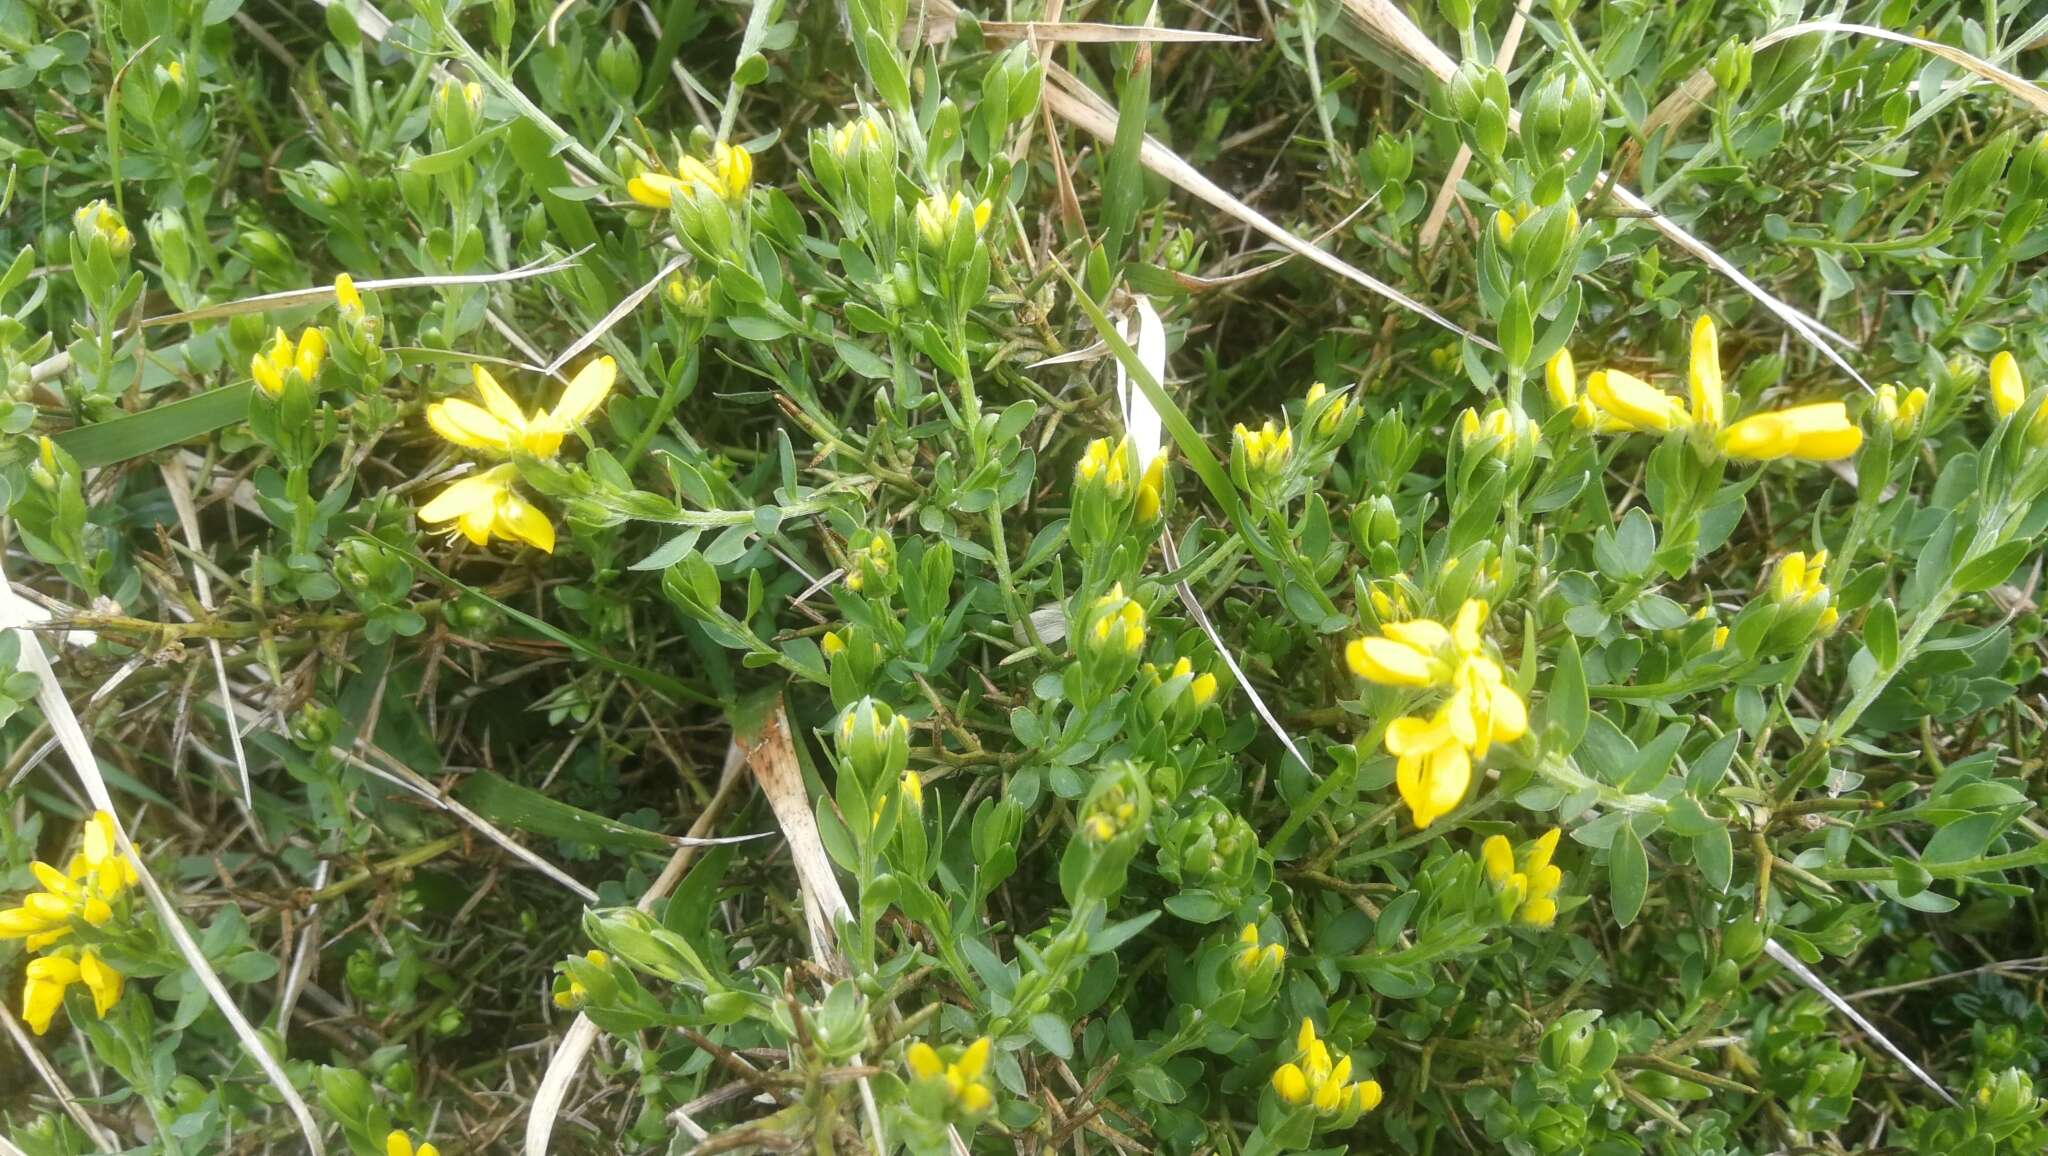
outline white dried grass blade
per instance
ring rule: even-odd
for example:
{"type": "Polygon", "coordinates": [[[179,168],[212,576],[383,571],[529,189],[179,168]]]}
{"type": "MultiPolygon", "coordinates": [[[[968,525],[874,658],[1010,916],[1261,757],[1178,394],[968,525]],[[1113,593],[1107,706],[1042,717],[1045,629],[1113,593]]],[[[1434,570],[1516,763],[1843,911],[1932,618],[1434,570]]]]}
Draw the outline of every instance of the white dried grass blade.
{"type": "Polygon", "coordinates": [[[1261,43],[1260,37],[1186,29],[1159,28],[1089,22],[1011,22],[981,21],[980,29],[985,38],[1007,40],[1034,39],[1044,41],[1097,44],[1110,43],[1261,43]]]}
{"type": "Polygon", "coordinates": [[[1957,1105],[1956,1099],[1850,1004],[1796,957],[1772,938],[1767,938],[1764,945],[1767,954],[1854,1023],[1862,1031],[1908,1069],[1910,1073],[1952,1105],[1957,1105]]]}
{"type": "MultiPolygon", "coordinates": [[[[1199,626],[1262,720],[1304,769],[1311,769],[1307,759],[1244,673],[1187,581],[1181,581],[1174,587],[1184,607],[1199,626]]],[[[1153,454],[1159,452],[1159,441],[1163,436],[1163,422],[1153,405],[1128,378],[1121,358],[1116,360],[1119,397],[1124,406],[1124,420],[1134,442],[1138,442],[1140,429],[1150,426],[1153,454]]],[[[1163,389],[1167,378],[1163,324],[1143,296],[1137,297],[1139,318],[1139,342],[1133,347],[1144,370],[1163,389]],[[1149,344],[1146,330],[1149,325],[1153,330],[1149,344]]],[[[1181,564],[1171,532],[1160,535],[1162,557],[1169,570],[1178,570],[1181,564]]]]}
{"type": "MultiPolygon", "coordinates": [[[[1192,195],[1262,233],[1290,251],[1458,335],[1490,349],[1498,348],[1491,342],[1468,331],[1421,302],[1322,249],[1311,245],[1217,186],[1177,154],[1147,135],[1140,151],[1143,165],[1192,195]]],[[[1047,62],[1042,99],[1059,115],[1106,142],[1115,140],[1117,118],[1100,105],[1099,98],[1059,65],[1047,62]]]]}
{"type": "Polygon", "coordinates": [[[1953,46],[1871,25],[1830,20],[1819,20],[1795,24],[1773,31],[1754,42],[1753,48],[1760,49],[1798,36],[1816,33],[1836,33],[1868,37],[1917,48],[1961,67],[1979,78],[1991,81],[2041,114],[2048,115],[2048,91],[2028,80],[1999,66],[1953,46]]]}
{"type": "MultiPolygon", "coordinates": [[[[597,1035],[597,1027],[580,1012],[560,1042],[535,1092],[528,1119],[524,1145],[525,1156],[546,1156],[552,1130],[568,1091],[597,1035]]],[[[738,771],[745,763],[745,754],[737,742],[730,743],[718,788],[691,827],[684,846],[677,851],[635,905],[642,911],[651,911],[654,903],[674,890],[693,858],[695,846],[718,841],[706,837],[739,779],[738,771]]]]}
{"type": "Polygon", "coordinates": [[[672,274],[688,261],[688,256],[679,256],[670,261],[652,278],[622,300],[599,321],[596,326],[580,337],[545,367],[545,372],[552,376],[564,365],[604,336],[616,323],[627,315],[658,288],[672,274]]]}
{"type": "Polygon", "coordinates": [[[0,572],[0,628],[15,629],[21,641],[21,666],[38,679],[37,699],[46,720],[72,764],[83,788],[97,809],[110,814],[122,852],[128,856],[163,925],[209,995],[248,1052],[293,1113],[313,1156],[325,1153],[320,1130],[304,1100],[224,986],[168,896],[148,868],[126,832],[87,739],[34,632],[21,628],[26,620],[21,609],[29,604],[15,595],[0,572]]]}
{"type": "Polygon", "coordinates": [[[837,927],[854,917],[822,843],[788,729],[784,707],[778,699],[757,735],[744,743],[748,763],[786,839],[806,902],[803,908],[816,959],[833,974],[844,974],[845,967],[836,950],[837,927]]]}
{"type": "Polygon", "coordinates": [[[35,1045],[16,1018],[5,1010],[0,1010],[0,1021],[26,1060],[65,1110],[102,1152],[114,1152],[120,1149],[113,1135],[83,1110],[75,1096],[59,1074],[35,1045]]]}
{"type": "MultiPolygon", "coordinates": [[[[244,809],[253,807],[251,777],[240,728],[231,705],[233,697],[224,661],[223,649],[219,639],[210,637],[206,641],[215,674],[222,713],[239,779],[244,809]]],[[[160,467],[187,545],[197,557],[204,557],[196,511],[192,500],[190,479],[180,458],[172,457],[162,463],[160,467]]],[[[206,567],[195,563],[191,568],[196,593],[201,607],[210,613],[215,609],[209,572],[206,567]]]]}
{"type": "MultiPolygon", "coordinates": [[[[1164,446],[1163,419],[1147,397],[1130,380],[1120,359],[1115,364],[1117,389],[1128,437],[1136,458],[1137,470],[1141,477],[1164,446]]],[[[1127,318],[1120,321],[1118,327],[1119,336],[1132,345],[1141,363],[1163,387],[1166,381],[1166,349],[1163,322],[1147,297],[1138,294],[1135,298],[1135,340],[1132,331],[1132,320],[1127,318]]]]}
{"type": "Polygon", "coordinates": [[[386,39],[392,26],[391,21],[366,0],[315,0],[323,7],[329,7],[339,3],[353,13],[359,29],[373,40],[382,41],[386,39]]]}
{"type": "MultiPolygon", "coordinates": [[[[321,904],[312,903],[303,916],[303,926],[298,935],[290,965],[282,980],[277,1009],[277,1029],[281,1039],[288,1034],[294,1008],[307,980],[319,940],[321,904]]],[[[318,864],[311,882],[312,889],[317,892],[327,886],[331,872],[331,860],[323,859],[318,864]]]]}
{"type": "MultiPolygon", "coordinates": [[[[325,302],[334,298],[335,290],[331,284],[300,289],[280,291],[143,319],[140,324],[146,328],[208,320],[244,314],[325,302]]],[[[531,264],[503,272],[483,274],[408,277],[356,280],[355,287],[360,291],[488,285],[528,279],[574,268],[581,250],[564,259],[543,264],[531,264]]]]}
{"type": "MultiPolygon", "coordinates": [[[[544,874],[589,903],[598,902],[598,894],[562,869],[513,839],[503,831],[458,801],[440,791],[421,775],[373,745],[359,740],[359,744],[386,764],[387,777],[394,777],[417,794],[457,817],[504,851],[544,874]]],[[[368,768],[372,764],[350,753],[347,757],[355,765],[368,768]]]]}
{"type": "Polygon", "coordinates": [[[3,1134],[0,1134],[0,1156],[26,1156],[25,1152],[17,1146],[3,1134]]]}

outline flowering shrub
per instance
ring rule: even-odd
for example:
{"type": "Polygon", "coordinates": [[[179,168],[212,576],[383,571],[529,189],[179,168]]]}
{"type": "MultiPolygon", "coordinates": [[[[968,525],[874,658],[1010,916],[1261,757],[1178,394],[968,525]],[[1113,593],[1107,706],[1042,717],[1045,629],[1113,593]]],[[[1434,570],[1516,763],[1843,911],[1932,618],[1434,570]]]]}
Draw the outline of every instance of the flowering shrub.
{"type": "Polygon", "coordinates": [[[693,3],[68,3],[0,5],[0,498],[8,511],[0,610],[1,1153],[999,1153],[2030,1154],[2048,1147],[2044,1068],[2040,550],[2048,531],[2048,221],[2041,19],[2020,7],[1863,2],[1807,24],[1782,7],[1478,2],[1197,6],[693,3]]]}

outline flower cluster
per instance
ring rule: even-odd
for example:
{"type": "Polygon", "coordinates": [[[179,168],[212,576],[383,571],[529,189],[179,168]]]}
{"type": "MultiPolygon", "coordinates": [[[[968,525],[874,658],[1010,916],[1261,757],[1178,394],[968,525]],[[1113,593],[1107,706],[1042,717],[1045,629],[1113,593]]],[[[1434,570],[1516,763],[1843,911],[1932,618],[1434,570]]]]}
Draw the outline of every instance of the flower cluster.
{"type": "Polygon", "coordinates": [[[1557,914],[1556,894],[1562,881],[1562,871],[1551,861],[1560,840],[1560,829],[1552,827],[1522,853],[1518,870],[1516,852],[1506,837],[1498,834],[1488,837],[1483,843],[1481,856],[1488,879],[1500,894],[1502,910],[1519,922],[1534,927],[1546,927],[1553,923],[1557,914]]]}
{"type": "Polygon", "coordinates": [[[944,1105],[963,1115],[973,1116],[987,1111],[993,1104],[993,1094],[986,1078],[993,1043],[988,1036],[977,1038],[949,1062],[942,1059],[938,1051],[922,1041],[911,1044],[905,1055],[906,1066],[921,1088],[929,1093],[943,1093],[944,1105]]]}
{"type": "Polygon", "coordinates": [[[1724,426],[1726,402],[1718,349],[1718,331],[1711,318],[1702,314],[1693,327],[1688,368],[1689,405],[1644,380],[1619,369],[1600,369],[1589,375],[1581,398],[1571,357],[1562,352],[1547,366],[1546,387],[1555,405],[1573,412],[1576,425],[1605,432],[1635,431],[1660,434],[1683,429],[1694,429],[1725,457],[1761,461],[1780,459],[1827,461],[1850,457],[1861,446],[1863,434],[1839,401],[1814,403],[1756,414],[1724,426]]]}
{"type": "Polygon", "coordinates": [[[1771,596],[1781,606],[1797,609],[1819,609],[1815,627],[1823,633],[1832,629],[1839,620],[1839,613],[1832,604],[1832,592],[1824,581],[1828,555],[1825,549],[1809,555],[1795,551],[1782,557],[1772,577],[1771,596]]]}
{"type": "Polygon", "coordinates": [[[1245,923],[1238,938],[1240,948],[1233,957],[1233,967],[1241,978],[1249,978],[1258,974],[1274,972],[1284,965],[1286,954],[1284,945],[1277,943],[1262,945],[1258,926],[1254,923],[1245,923]]]}
{"type": "MultiPolygon", "coordinates": [[[[449,443],[492,457],[524,456],[547,461],[557,456],[566,434],[581,424],[609,395],[616,377],[616,363],[607,355],[590,362],[572,379],[553,409],[525,414],[484,366],[473,366],[473,382],[483,406],[464,399],[448,399],[427,406],[427,423],[449,443]]],[[[451,522],[473,545],[485,545],[493,538],[524,542],[552,553],[556,532],[549,518],[516,492],[517,469],[509,462],[455,482],[418,510],[421,522],[431,526],[451,522]]]]}
{"type": "Polygon", "coordinates": [[[422,1142],[416,1146],[408,1134],[401,1130],[393,1130],[387,1135],[385,1147],[386,1156],[439,1156],[439,1149],[430,1142],[422,1142]]]}
{"type": "MultiPolygon", "coordinates": [[[[582,1007],[589,995],[588,988],[570,972],[564,985],[553,993],[552,999],[557,1007],[572,1010],[582,1007]]],[[[597,967],[602,968],[608,964],[610,958],[604,951],[593,949],[585,953],[584,960],[597,967]]]]}
{"type": "Polygon", "coordinates": [[[1540,441],[1540,431],[1526,418],[1519,420],[1504,407],[1495,405],[1483,414],[1469,406],[1461,415],[1459,428],[1461,445],[1469,446],[1476,442],[1488,442],[1499,452],[1511,451],[1525,432],[1532,445],[1540,441]]]}
{"type": "Polygon", "coordinates": [[[1247,473],[1251,475],[1275,475],[1285,468],[1293,448],[1292,427],[1278,427],[1269,419],[1256,432],[1239,423],[1234,428],[1234,444],[1242,453],[1247,473]]]}
{"type": "Polygon", "coordinates": [[[1878,388],[1873,404],[1873,411],[1897,439],[1908,437],[1919,427],[1928,399],[1928,392],[1919,386],[1903,392],[1896,384],[1886,384],[1878,388]]]}
{"type": "Polygon", "coordinates": [[[1514,742],[1527,731],[1527,708],[1518,693],[1506,684],[1501,665],[1485,653],[1481,630],[1490,609],[1483,599],[1466,600],[1450,628],[1428,618],[1384,623],[1381,635],[1356,638],[1346,646],[1346,662],[1357,676],[1379,685],[1413,689],[1449,689],[1449,696],[1430,717],[1399,717],[1386,729],[1385,746],[1397,759],[1396,785],[1418,828],[1425,828],[1458,805],[1470,786],[1472,759],[1484,757],[1493,742],[1514,742]]]}
{"type": "Polygon", "coordinates": [[[980,237],[992,218],[993,205],[989,200],[983,199],[970,206],[964,194],[956,191],[949,196],[935,192],[915,207],[915,218],[920,236],[927,248],[937,253],[945,253],[971,224],[971,236],[980,237]]]}
{"type": "Polygon", "coordinates": [[[753,161],[747,150],[721,142],[714,146],[709,163],[690,156],[681,156],[674,173],[651,169],[630,179],[627,186],[628,195],[641,204],[655,208],[669,208],[678,197],[691,198],[704,194],[735,203],[745,199],[753,181],[753,161]]]}
{"type": "MultiPolygon", "coordinates": [[[[290,374],[295,373],[308,384],[315,380],[325,360],[327,345],[325,334],[318,328],[309,327],[302,330],[296,342],[291,341],[282,328],[275,329],[270,346],[252,357],[250,368],[252,378],[263,392],[274,399],[284,392],[290,374]]],[[[349,294],[355,293],[350,285],[349,294]]]]}
{"type": "Polygon", "coordinates": [[[73,215],[74,233],[89,245],[94,242],[103,242],[114,257],[125,256],[132,250],[134,242],[132,234],[120,214],[104,199],[94,201],[76,210],[73,215]]]}
{"type": "Polygon", "coordinates": [[[1295,1042],[1295,1059],[1276,1068],[1271,1081],[1275,1093],[1284,1104],[1309,1107],[1330,1126],[1343,1127],[1376,1108],[1383,1100],[1383,1090],[1376,1080],[1351,1081],[1353,1062],[1348,1055],[1332,1061],[1328,1046],[1318,1036],[1312,1021],[1304,1018],[1295,1042]]]}
{"type": "Polygon", "coordinates": [[[1089,610],[1083,640],[1084,647],[1098,654],[1109,655],[1136,656],[1142,651],[1146,640],[1146,615],[1142,606],[1125,594],[1121,583],[1116,583],[1111,590],[1094,601],[1089,610]]]}
{"type": "Polygon", "coordinates": [[[105,962],[92,947],[71,942],[82,928],[106,928],[119,914],[121,896],[137,882],[136,868],[118,849],[113,818],[100,811],[86,824],[80,850],[61,872],[43,862],[32,863],[31,871],[44,890],[25,896],[20,906],[0,911],[0,939],[22,939],[29,950],[42,953],[26,965],[22,1016],[36,1034],[44,1034],[70,985],[83,983],[92,996],[96,1013],[103,1017],[121,998],[123,975],[105,962]]]}

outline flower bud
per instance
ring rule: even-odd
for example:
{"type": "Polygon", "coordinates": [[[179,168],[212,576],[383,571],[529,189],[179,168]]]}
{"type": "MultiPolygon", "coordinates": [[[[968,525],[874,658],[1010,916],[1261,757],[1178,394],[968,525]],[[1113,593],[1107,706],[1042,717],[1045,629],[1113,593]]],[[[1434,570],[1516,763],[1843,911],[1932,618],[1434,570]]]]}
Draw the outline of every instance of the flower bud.
{"type": "Polygon", "coordinates": [[[615,30],[598,53],[597,71],[614,95],[624,100],[631,100],[638,91],[642,75],[642,64],[632,42],[615,30]]]}
{"type": "Polygon", "coordinates": [[[909,722],[888,706],[866,696],[842,713],[836,735],[838,752],[846,768],[867,788],[869,799],[876,798],[875,788],[881,784],[896,782],[909,763],[909,722]]]}
{"type": "Polygon", "coordinates": [[[432,108],[432,123],[439,137],[438,148],[442,151],[462,146],[474,138],[481,124],[484,98],[482,86],[474,81],[464,83],[451,79],[445,80],[435,95],[432,108]]]}

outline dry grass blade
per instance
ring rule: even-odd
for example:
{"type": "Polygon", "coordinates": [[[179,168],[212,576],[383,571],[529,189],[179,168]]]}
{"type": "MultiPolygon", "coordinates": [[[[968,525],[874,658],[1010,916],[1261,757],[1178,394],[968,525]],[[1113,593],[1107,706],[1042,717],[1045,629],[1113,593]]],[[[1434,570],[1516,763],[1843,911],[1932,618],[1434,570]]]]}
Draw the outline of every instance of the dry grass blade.
{"type": "MultiPolygon", "coordinates": [[[[336,293],[330,284],[301,289],[280,291],[143,319],[141,325],[146,328],[209,320],[331,301],[336,293]]],[[[444,275],[356,280],[355,287],[360,291],[492,285],[537,277],[577,267],[580,252],[563,259],[490,274],[444,275]]]]}
{"type": "Polygon", "coordinates": [[[1918,1080],[1933,1090],[1952,1106],[1957,1103],[1954,1097],[1816,974],[1773,939],[1767,938],[1765,942],[1766,953],[1798,979],[1852,1021],[1862,1031],[1908,1069],[1918,1080]]]}
{"type": "Polygon", "coordinates": [[[836,939],[838,925],[852,919],[852,912],[825,852],[789,732],[784,706],[779,698],[765,714],[757,733],[740,735],[749,765],[787,841],[805,900],[803,908],[816,960],[833,974],[845,974],[844,962],[837,956],[836,939]]]}
{"type": "MultiPolygon", "coordinates": [[[[1003,22],[985,21],[980,23],[980,31],[986,38],[1006,40],[1035,39],[1041,41],[1096,44],[1109,43],[1260,43],[1259,37],[1186,29],[1175,29],[1083,22],[1003,22]]],[[[935,33],[942,27],[951,26],[934,26],[935,33]]]]}
{"type": "MultiPolygon", "coordinates": [[[[535,1092],[529,1111],[523,1150],[526,1156],[545,1156],[554,1126],[567,1095],[597,1034],[597,1027],[580,1012],[560,1041],[535,1092]]],[[[696,853],[697,847],[713,841],[707,837],[730,800],[741,778],[739,771],[746,761],[744,752],[737,741],[729,744],[718,788],[690,828],[686,840],[635,904],[641,911],[649,911],[679,883],[696,853]]]]}
{"type": "MultiPolygon", "coordinates": [[[[239,727],[232,709],[232,694],[220,639],[208,637],[207,646],[215,673],[222,714],[240,781],[242,801],[245,808],[253,807],[251,777],[239,727]]],[[[177,515],[186,544],[196,556],[204,556],[196,510],[191,495],[191,481],[180,458],[174,456],[162,463],[160,469],[177,515]]],[[[191,568],[196,594],[202,608],[210,613],[215,609],[210,576],[206,567],[195,563],[191,568]]]]}
{"type": "MultiPolygon", "coordinates": [[[[1180,156],[1147,135],[1140,152],[1143,165],[1180,188],[1274,240],[1283,247],[1448,330],[1491,350],[1497,347],[1401,291],[1300,238],[1214,184],[1180,156]]],[[[1043,99],[1058,115],[1105,141],[1115,140],[1116,119],[1078,79],[1049,61],[1043,99]]]]}
{"type": "Polygon", "coordinates": [[[670,261],[651,279],[643,284],[616,305],[591,329],[581,336],[546,366],[544,372],[551,376],[556,375],[562,366],[603,337],[619,321],[629,314],[667,279],[690,259],[686,256],[679,256],[670,261]]]}
{"type": "Polygon", "coordinates": [[[115,1152],[120,1148],[113,1135],[83,1110],[76,1097],[56,1070],[42,1054],[14,1016],[0,1010],[0,1021],[27,1061],[67,1113],[102,1152],[115,1152]]]}
{"type": "Polygon", "coordinates": [[[1798,23],[1769,33],[1755,42],[1753,47],[1759,49],[1803,35],[1818,33],[1835,33],[1862,36],[1915,47],[1961,67],[1979,78],[1991,81],[2041,114],[2048,115],[2048,90],[1999,66],[1953,46],[1870,25],[1824,20],[1798,23]]]}
{"type": "Polygon", "coordinates": [[[325,1153],[320,1130],[303,1098],[234,1000],[186,926],[178,910],[139,854],[115,811],[114,802],[84,732],[33,630],[22,628],[31,620],[30,605],[17,596],[0,572],[0,629],[15,629],[21,643],[21,666],[38,680],[37,701],[93,805],[113,818],[121,850],[135,866],[139,881],[157,911],[161,923],[211,999],[229,1023],[246,1052],[255,1061],[295,1117],[313,1156],[325,1153]]]}

